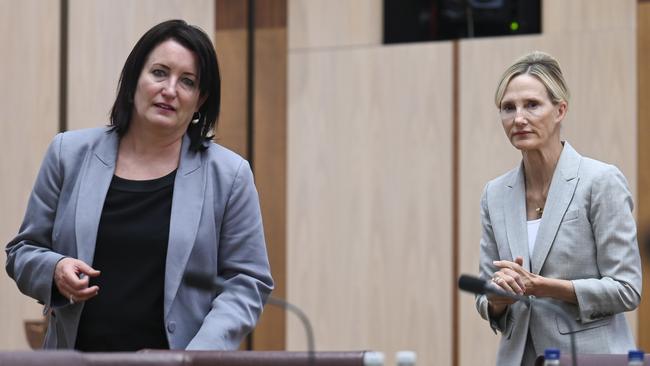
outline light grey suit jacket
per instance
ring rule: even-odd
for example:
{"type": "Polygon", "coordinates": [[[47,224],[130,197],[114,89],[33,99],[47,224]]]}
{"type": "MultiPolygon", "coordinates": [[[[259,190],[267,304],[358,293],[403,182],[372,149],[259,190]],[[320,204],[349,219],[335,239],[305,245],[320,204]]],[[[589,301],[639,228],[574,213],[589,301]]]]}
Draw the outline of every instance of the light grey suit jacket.
{"type": "MultiPolygon", "coordinates": [[[[249,164],[236,154],[214,143],[209,143],[207,150],[196,153],[189,150],[189,138],[185,136],[182,143],[181,156],[174,184],[164,288],[164,321],[170,348],[227,350],[236,349],[242,339],[255,325],[273,285],[266,250],[258,197],[249,164]],[[187,270],[207,272],[226,281],[225,289],[221,292],[188,287],[182,279],[187,270]]],[[[45,305],[45,311],[52,310],[44,348],[74,348],[83,303],[69,305],[52,282],[56,263],[65,256],[74,257],[92,265],[99,222],[104,202],[115,168],[119,140],[116,133],[107,133],[106,127],[59,133],[49,147],[31,195],[23,223],[18,234],[6,247],[7,256],[6,269],[23,293],[36,299],[45,305]]]]}
{"type": "MultiPolygon", "coordinates": [[[[557,300],[552,300],[573,318],[578,353],[625,353],[636,346],[627,324],[623,312],[635,309],[640,301],[641,287],[641,265],[637,242],[635,221],[632,214],[633,202],[624,177],[616,167],[581,156],[566,141],[553,176],[533,253],[529,253],[527,231],[524,173],[523,164],[486,184],[481,203],[482,235],[480,249],[480,276],[488,280],[497,269],[492,260],[511,260],[522,255],[525,269],[545,277],[569,280],[573,283],[578,303],[574,305],[557,300]]],[[[476,306],[482,317],[491,321],[491,326],[502,333],[497,358],[497,366],[520,365],[529,330],[536,353],[542,353],[546,348],[557,347],[564,352],[570,352],[569,330],[561,318],[543,308],[518,302],[508,307],[507,312],[498,319],[489,319],[487,307],[487,297],[476,296],[476,306]]]]}

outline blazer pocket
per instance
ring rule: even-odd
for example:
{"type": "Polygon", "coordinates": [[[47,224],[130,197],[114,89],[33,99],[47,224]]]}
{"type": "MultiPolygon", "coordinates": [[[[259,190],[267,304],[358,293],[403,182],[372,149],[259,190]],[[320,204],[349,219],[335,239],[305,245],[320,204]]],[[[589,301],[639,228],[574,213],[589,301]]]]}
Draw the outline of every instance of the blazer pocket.
{"type": "Polygon", "coordinates": [[[566,222],[574,220],[578,218],[579,209],[573,209],[567,211],[564,216],[562,222],[566,222]]]}
{"type": "Polygon", "coordinates": [[[579,332],[600,327],[607,325],[610,323],[613,316],[608,316],[602,319],[595,321],[587,323],[583,323],[572,321],[572,324],[573,330],[571,330],[566,322],[560,316],[556,316],[556,322],[558,330],[560,334],[566,334],[579,332]]]}

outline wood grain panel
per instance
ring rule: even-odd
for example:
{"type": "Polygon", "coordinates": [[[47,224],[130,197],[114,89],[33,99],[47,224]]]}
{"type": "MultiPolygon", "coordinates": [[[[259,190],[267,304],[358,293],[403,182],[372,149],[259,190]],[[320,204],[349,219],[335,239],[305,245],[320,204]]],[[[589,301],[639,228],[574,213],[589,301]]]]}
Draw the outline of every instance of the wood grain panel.
{"type": "MultiPolygon", "coordinates": [[[[0,43],[4,49],[0,62],[3,70],[3,86],[0,90],[0,134],[2,141],[2,153],[0,157],[0,169],[2,176],[0,185],[0,243],[5,244],[15,236],[22,221],[29,195],[46,148],[58,129],[59,47],[59,2],[34,0],[20,1],[0,0],[0,43]]],[[[24,319],[40,319],[42,306],[37,305],[36,301],[21,294],[3,269],[0,274],[0,323],[2,327],[0,334],[0,350],[28,349],[23,326],[24,319]]],[[[5,253],[2,249],[0,257],[3,267],[6,260],[5,253]]]]}
{"type": "Polygon", "coordinates": [[[383,36],[383,2],[379,0],[292,0],[288,0],[288,37],[290,50],[331,47],[381,45],[383,36]]]}
{"type": "MultiPolygon", "coordinates": [[[[635,38],[633,29],[620,28],[604,32],[575,32],[567,34],[553,33],[547,35],[461,42],[461,208],[461,249],[460,266],[461,272],[477,273],[480,232],[479,201],[483,186],[489,180],[509,170],[519,162],[521,156],[510,144],[503,133],[493,101],[493,93],[502,71],[522,54],[537,49],[549,52],[560,61],[572,95],[567,118],[563,122],[562,136],[584,155],[617,165],[627,177],[632,193],[636,192],[636,132],[635,38]]],[[[461,301],[461,365],[488,364],[486,358],[495,355],[498,339],[475,311],[472,297],[464,295],[465,299],[461,301]]],[[[635,316],[630,316],[632,329],[636,329],[635,316]]]]}
{"type": "MultiPolygon", "coordinates": [[[[287,18],[288,14],[287,5],[287,0],[265,0],[255,2],[255,25],[256,29],[273,28],[278,28],[287,29],[287,18]]],[[[286,41],[284,41],[285,45],[286,41]]]]}
{"type": "Polygon", "coordinates": [[[248,1],[236,0],[215,0],[216,14],[216,30],[218,31],[230,29],[236,29],[241,30],[247,28],[249,12],[248,11],[248,1]]]}
{"type": "Polygon", "coordinates": [[[636,0],[543,0],[543,14],[542,18],[543,22],[543,34],[555,33],[580,32],[601,32],[621,28],[635,28],[636,16],[636,0]]]}
{"type": "Polygon", "coordinates": [[[140,37],[151,27],[164,20],[179,18],[200,27],[212,38],[215,27],[215,0],[184,1],[180,0],[99,0],[95,1],[69,0],[70,20],[69,36],[68,103],[68,129],[102,126],[108,122],[108,117],[116,92],[121,69],[130,51],[140,37]]]}
{"type": "MultiPolygon", "coordinates": [[[[273,296],[286,299],[286,239],[287,217],[286,212],[287,156],[286,152],[287,110],[287,35],[286,28],[267,28],[255,30],[255,56],[254,139],[253,158],[256,182],[260,196],[268,253],[275,285],[273,296]]],[[[253,350],[283,350],[286,346],[286,317],[290,315],[284,310],[267,305],[253,336],[253,350]]]]}
{"type": "MultiPolygon", "coordinates": [[[[387,352],[387,364],[394,364],[393,355],[396,350],[413,349],[418,353],[418,365],[448,365],[451,361],[451,296],[452,291],[451,240],[451,94],[451,43],[443,43],[309,52],[289,52],[288,183],[288,243],[287,288],[289,300],[300,306],[310,315],[315,328],[317,349],[373,349],[387,352]]],[[[291,316],[288,320],[287,345],[292,350],[305,349],[304,331],[291,316]]]]}
{"type": "Polygon", "coordinates": [[[638,180],[638,188],[637,215],[639,226],[639,243],[642,250],[644,268],[643,295],[639,313],[639,348],[644,349],[650,349],[650,300],[647,295],[650,291],[650,168],[650,120],[650,70],[648,66],[650,62],[650,2],[639,2],[638,7],[637,54],[638,66],[637,70],[638,80],[638,180]]]}
{"type": "Polygon", "coordinates": [[[218,122],[215,141],[245,157],[248,153],[248,141],[247,78],[247,59],[248,55],[247,46],[247,31],[243,29],[223,29],[215,32],[215,46],[219,62],[221,77],[221,110],[218,122]]]}

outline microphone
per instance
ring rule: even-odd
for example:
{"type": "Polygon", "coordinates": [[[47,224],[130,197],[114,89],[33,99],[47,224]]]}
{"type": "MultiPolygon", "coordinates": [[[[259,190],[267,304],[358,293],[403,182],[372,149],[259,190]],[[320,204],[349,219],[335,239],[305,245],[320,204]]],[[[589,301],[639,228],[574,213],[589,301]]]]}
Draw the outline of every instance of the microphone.
{"type": "MultiPolygon", "coordinates": [[[[300,320],[307,336],[308,356],[308,364],[311,366],[315,365],[315,345],[312,325],[307,315],[297,306],[283,299],[271,296],[267,297],[267,304],[279,307],[296,315],[300,320]]],[[[184,280],[185,284],[191,287],[207,290],[216,290],[221,292],[231,286],[224,280],[207,273],[195,271],[187,271],[184,275],[184,280]]],[[[245,287],[244,290],[249,291],[245,287]]]]}
{"type": "Polygon", "coordinates": [[[577,366],[577,354],[575,340],[575,335],[572,320],[560,307],[544,299],[537,298],[533,296],[518,295],[506,291],[489,281],[471,275],[463,274],[458,278],[458,285],[459,289],[468,292],[481,295],[486,294],[492,294],[498,296],[514,299],[531,305],[536,304],[544,308],[550,309],[552,312],[557,314],[567,325],[570,331],[570,338],[572,361],[573,366],[577,366]]]}

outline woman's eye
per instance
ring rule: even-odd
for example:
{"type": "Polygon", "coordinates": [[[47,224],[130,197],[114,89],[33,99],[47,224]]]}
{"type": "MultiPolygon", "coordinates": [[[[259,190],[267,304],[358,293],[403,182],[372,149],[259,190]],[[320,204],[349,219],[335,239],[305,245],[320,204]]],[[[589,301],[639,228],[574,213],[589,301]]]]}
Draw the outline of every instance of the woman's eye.
{"type": "Polygon", "coordinates": [[[193,88],[195,86],[195,82],[191,79],[187,78],[183,78],[182,80],[183,84],[189,87],[193,88]]]}
{"type": "Polygon", "coordinates": [[[534,101],[530,101],[532,102],[528,102],[526,106],[527,108],[532,109],[537,108],[539,105],[539,103],[534,101]]]}
{"type": "Polygon", "coordinates": [[[152,69],[152,74],[157,77],[161,77],[165,76],[166,72],[160,69],[154,69],[153,71],[152,69]]]}
{"type": "Polygon", "coordinates": [[[501,109],[506,112],[513,111],[515,109],[513,105],[503,105],[501,109]]]}

